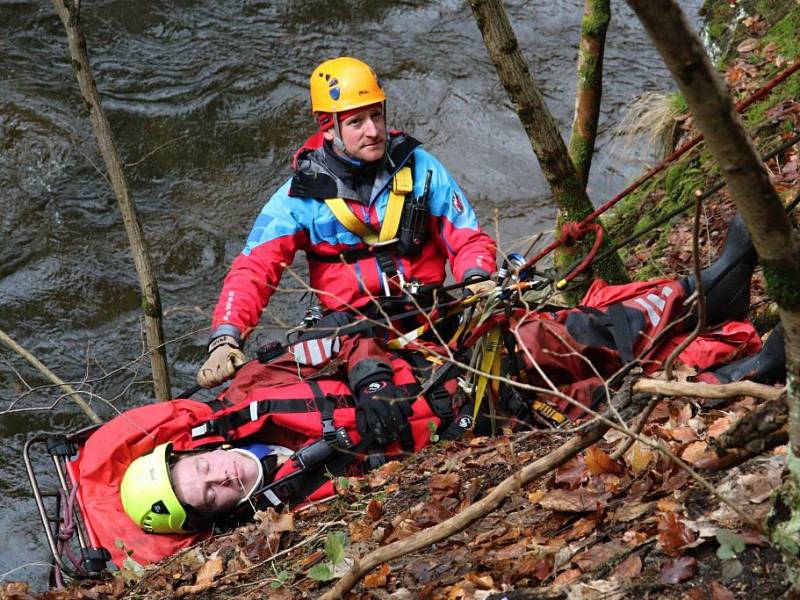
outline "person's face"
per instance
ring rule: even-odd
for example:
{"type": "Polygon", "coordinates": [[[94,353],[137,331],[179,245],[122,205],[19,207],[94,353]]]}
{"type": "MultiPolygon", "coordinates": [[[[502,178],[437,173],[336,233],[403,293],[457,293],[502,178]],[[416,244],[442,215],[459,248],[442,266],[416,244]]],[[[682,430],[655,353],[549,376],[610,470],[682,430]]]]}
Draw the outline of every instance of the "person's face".
{"type": "MultiPolygon", "coordinates": [[[[384,113],[382,106],[378,104],[367,107],[362,111],[352,114],[340,122],[340,134],[346,150],[349,156],[367,162],[373,162],[381,159],[384,155],[386,148],[386,129],[384,113]]],[[[332,130],[328,130],[325,134],[334,135],[332,130]]]]}
{"type": "Polygon", "coordinates": [[[234,451],[220,449],[212,451],[182,456],[171,468],[171,480],[176,495],[183,504],[190,505],[203,515],[211,515],[232,510],[254,486],[259,474],[259,467],[255,460],[251,458],[234,451]]]}

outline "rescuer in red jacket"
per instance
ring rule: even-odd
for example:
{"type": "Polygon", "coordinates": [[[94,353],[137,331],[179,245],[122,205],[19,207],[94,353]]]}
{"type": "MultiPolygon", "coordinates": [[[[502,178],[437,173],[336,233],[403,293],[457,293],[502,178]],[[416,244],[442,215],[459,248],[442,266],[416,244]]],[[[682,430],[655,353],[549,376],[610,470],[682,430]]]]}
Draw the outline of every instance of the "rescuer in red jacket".
{"type": "MultiPolygon", "coordinates": [[[[258,322],[287,265],[291,265],[298,250],[304,251],[309,265],[310,283],[326,310],[356,312],[380,297],[401,297],[416,285],[444,283],[448,263],[456,281],[483,280],[496,270],[494,241],[480,229],[473,209],[448,171],[416,140],[401,133],[387,130],[385,94],[372,68],[355,58],[341,57],[321,63],[310,76],[311,108],[320,129],[295,156],[293,176],[270,198],[255,221],[242,253],[236,258],[226,278],[212,320],[209,356],[197,374],[198,384],[210,388],[232,377],[237,367],[246,362],[241,345],[258,322]]],[[[377,349],[376,354],[348,366],[348,382],[358,401],[358,407],[367,428],[377,426],[387,432],[397,429],[406,417],[396,405],[375,397],[375,391],[384,390],[391,381],[391,364],[377,349]]]]}

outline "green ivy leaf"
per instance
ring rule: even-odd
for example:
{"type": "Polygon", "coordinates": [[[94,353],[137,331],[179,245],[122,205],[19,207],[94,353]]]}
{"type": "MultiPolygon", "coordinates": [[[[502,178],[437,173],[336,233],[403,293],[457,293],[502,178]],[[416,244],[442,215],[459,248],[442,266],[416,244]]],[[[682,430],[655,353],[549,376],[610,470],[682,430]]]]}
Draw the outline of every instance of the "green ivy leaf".
{"type": "Polygon", "coordinates": [[[722,561],[722,568],[721,570],[723,579],[728,580],[736,578],[742,573],[743,569],[743,565],[739,560],[735,559],[722,561]]]}
{"type": "Polygon", "coordinates": [[[743,538],[731,530],[725,529],[717,529],[715,533],[718,542],[720,546],[717,550],[717,557],[723,560],[727,560],[736,558],[737,554],[744,551],[746,544],[743,538]]]}
{"type": "Polygon", "coordinates": [[[333,578],[333,574],[331,568],[326,564],[317,564],[309,571],[308,576],[314,580],[322,582],[329,581],[333,578]]]}
{"type": "Polygon", "coordinates": [[[344,556],[345,534],[338,531],[329,533],[326,538],[325,552],[330,561],[335,565],[339,564],[343,560],[344,556]]]}
{"type": "Polygon", "coordinates": [[[437,432],[437,428],[436,424],[431,420],[427,420],[427,426],[429,433],[429,441],[433,443],[438,442],[440,438],[437,432]]]}
{"type": "MultiPolygon", "coordinates": [[[[145,572],[144,567],[139,563],[129,556],[122,563],[123,570],[135,578],[140,578],[144,576],[145,572]]],[[[130,581],[132,577],[126,577],[127,580],[130,581]]]]}

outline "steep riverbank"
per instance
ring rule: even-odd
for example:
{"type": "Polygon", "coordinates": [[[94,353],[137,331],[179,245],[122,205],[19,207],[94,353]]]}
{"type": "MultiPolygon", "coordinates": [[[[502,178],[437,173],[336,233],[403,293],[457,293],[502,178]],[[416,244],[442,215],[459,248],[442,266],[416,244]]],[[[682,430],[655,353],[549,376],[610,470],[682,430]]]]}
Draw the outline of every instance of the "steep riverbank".
{"type": "MultiPolygon", "coordinates": [[[[682,598],[777,597],[783,586],[779,559],[760,536],[749,531],[711,497],[649,449],[637,446],[617,462],[607,457],[617,440],[610,438],[512,498],[495,514],[429,550],[390,562],[366,578],[353,597],[374,598],[559,598],[580,593],[587,597],[667,597],[682,598]]],[[[49,594],[47,598],[200,596],[219,598],[265,597],[280,598],[318,597],[325,589],[324,568],[340,572],[350,559],[439,522],[468,506],[518,466],[543,455],[567,437],[562,434],[537,433],[435,446],[401,466],[393,465],[363,483],[347,482],[336,500],[297,515],[291,522],[266,515],[260,523],[191,551],[127,584],[121,578],[95,586],[88,584],[49,594]],[[273,562],[268,555],[279,546],[282,554],[273,562]]],[[[721,404],[677,398],[660,404],[643,431],[690,462],[699,458],[713,440],[758,404],[751,397],[721,404]]],[[[783,30],[797,31],[797,9],[791,9],[771,25],[756,12],[741,19],[744,37],[732,41],[724,62],[726,77],[736,93],[745,96],[798,56],[783,30]]],[[[715,167],[701,148],[652,182],[617,211],[616,231],[630,231],[689,200],[696,189],[708,189],[715,179],[715,167]]],[[[626,251],[627,265],[641,276],[685,274],[690,266],[690,226],[686,217],[675,217],[626,251]]],[[[766,510],[768,489],[780,476],[780,451],[734,471],[710,475],[713,482],[758,516],[766,510]]],[[[773,147],[798,127],[797,79],[791,79],[746,117],[760,147],[773,147]]],[[[707,261],[724,238],[724,224],[734,211],[723,191],[708,199],[702,246],[707,261]]],[[[798,193],[796,147],[768,163],[776,184],[788,200],[798,193]]],[[[755,309],[767,312],[762,288],[754,286],[755,309]]],[[[23,584],[1,590],[10,598],[26,598],[23,584]]],[[[684,137],[693,135],[690,121],[683,118],[684,137]]]]}

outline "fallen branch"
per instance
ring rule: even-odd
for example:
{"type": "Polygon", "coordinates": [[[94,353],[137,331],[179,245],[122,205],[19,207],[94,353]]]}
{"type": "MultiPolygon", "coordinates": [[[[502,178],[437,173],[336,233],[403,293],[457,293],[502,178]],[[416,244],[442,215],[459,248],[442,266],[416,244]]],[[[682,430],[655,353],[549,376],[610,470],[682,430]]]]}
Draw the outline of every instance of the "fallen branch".
{"type": "MultiPolygon", "coordinates": [[[[585,449],[600,440],[609,428],[608,424],[596,422],[552,452],[528,465],[503,480],[485,497],[454,516],[436,525],[376,550],[354,561],[352,568],[329,590],[322,596],[320,600],[333,600],[341,597],[348,591],[353,588],[360,579],[378,565],[423,548],[445,539],[462,530],[499,507],[507,498],[537,478],[552,471],[585,449]]],[[[624,389],[617,396],[627,397],[629,389],[624,389]]]]}
{"type": "Polygon", "coordinates": [[[743,381],[726,384],[716,384],[681,382],[671,382],[655,379],[640,379],[633,384],[633,393],[649,393],[667,396],[687,396],[709,398],[730,398],[740,396],[750,396],[765,400],[774,400],[780,397],[784,392],[784,388],[779,388],[747,381],[743,381]]]}
{"type": "Polygon", "coordinates": [[[92,422],[96,424],[103,423],[99,417],[74,388],[70,386],[56,375],[45,365],[16,342],[2,330],[0,330],[0,341],[13,351],[20,355],[52,382],[68,394],[83,411],[92,422]]]}

